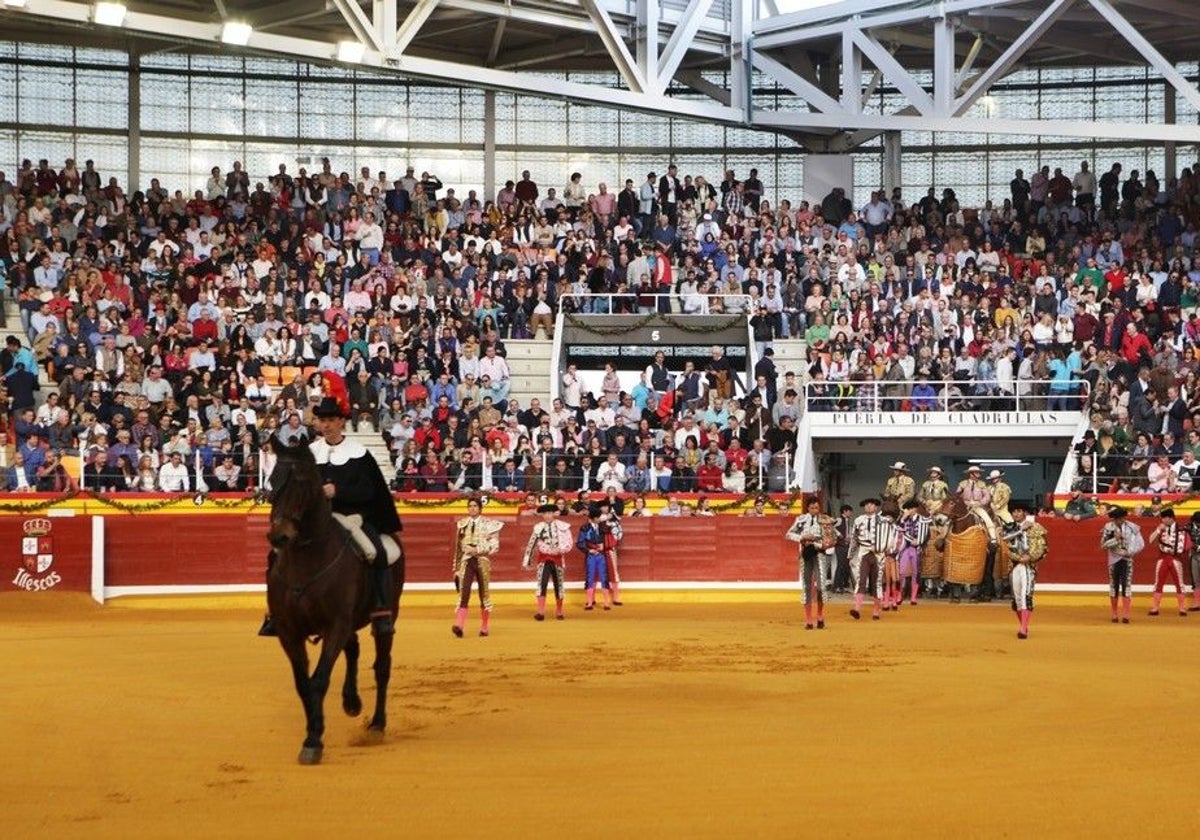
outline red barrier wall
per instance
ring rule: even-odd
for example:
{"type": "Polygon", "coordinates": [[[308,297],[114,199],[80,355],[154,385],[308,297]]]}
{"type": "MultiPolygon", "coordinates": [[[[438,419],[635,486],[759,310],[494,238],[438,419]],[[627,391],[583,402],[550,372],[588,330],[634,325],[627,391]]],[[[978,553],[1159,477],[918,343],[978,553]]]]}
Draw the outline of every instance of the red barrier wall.
{"type": "Polygon", "coordinates": [[[4,588],[36,593],[50,590],[91,591],[92,522],[90,517],[14,517],[0,517],[0,572],[7,582],[4,588]]]}
{"type": "MultiPolygon", "coordinates": [[[[262,515],[163,514],[151,517],[109,516],[106,522],[106,586],[203,585],[262,583],[265,567],[267,519],[262,515]]],[[[620,564],[622,580],[634,582],[698,582],[763,583],[797,581],[796,547],[782,538],[792,517],[750,518],[720,516],[709,518],[625,518],[620,564]]],[[[1050,552],[1039,573],[1042,583],[1099,584],[1107,582],[1105,558],[1099,547],[1099,533],[1106,519],[1098,518],[1082,522],[1042,519],[1049,534],[1050,552]]],[[[403,522],[408,581],[416,583],[449,583],[455,517],[430,514],[407,516],[403,522]]],[[[529,582],[533,574],[520,568],[521,557],[536,517],[498,516],[507,525],[501,535],[501,549],[492,567],[497,582],[529,582]]],[[[1136,583],[1152,583],[1152,551],[1146,550],[1134,569],[1136,583]]],[[[574,553],[568,560],[568,580],[582,580],[582,557],[574,553]]],[[[1158,522],[1153,518],[1134,518],[1147,537],[1158,522]]],[[[585,520],[577,516],[569,520],[575,530],[585,520]]],[[[20,525],[0,520],[11,532],[20,525]]],[[[86,516],[55,522],[85,522],[86,516]]]]}

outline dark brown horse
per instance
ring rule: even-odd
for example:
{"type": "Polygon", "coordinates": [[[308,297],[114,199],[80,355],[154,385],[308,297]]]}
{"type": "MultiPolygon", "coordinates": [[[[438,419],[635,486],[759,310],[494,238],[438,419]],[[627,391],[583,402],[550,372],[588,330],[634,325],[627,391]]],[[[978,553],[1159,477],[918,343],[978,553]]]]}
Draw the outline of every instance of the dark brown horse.
{"type": "MultiPolygon", "coordinates": [[[[318,764],[322,756],[324,724],[323,705],[334,663],[344,650],[347,659],[341,705],[348,716],[359,716],[363,705],[357,689],[357,671],[360,648],[356,630],[368,625],[371,600],[366,567],[349,533],[333,518],[330,503],[323,492],[321,475],[306,441],[297,445],[289,446],[273,441],[279,458],[270,479],[273,495],[268,539],[277,554],[267,582],[268,605],[283,649],[291,662],[296,690],[304,706],[307,728],[299,760],[303,764],[318,764]],[[306,640],[313,636],[321,639],[321,654],[310,676],[306,640]]],[[[393,635],[375,635],[376,708],[367,729],[382,735],[386,725],[386,693],[390,675],[393,635]]],[[[393,568],[395,588],[389,605],[396,616],[404,582],[404,553],[393,568]]]]}
{"type": "MultiPolygon", "coordinates": [[[[932,511],[931,538],[935,540],[938,550],[946,550],[946,540],[953,535],[961,534],[976,526],[984,527],[960,496],[956,494],[950,494],[936,511],[932,511]]],[[[979,589],[973,600],[990,600],[993,594],[994,586],[993,572],[998,547],[989,534],[985,551],[983,578],[979,585],[979,589]]],[[[951,599],[957,600],[959,589],[953,589],[951,599]]]]}

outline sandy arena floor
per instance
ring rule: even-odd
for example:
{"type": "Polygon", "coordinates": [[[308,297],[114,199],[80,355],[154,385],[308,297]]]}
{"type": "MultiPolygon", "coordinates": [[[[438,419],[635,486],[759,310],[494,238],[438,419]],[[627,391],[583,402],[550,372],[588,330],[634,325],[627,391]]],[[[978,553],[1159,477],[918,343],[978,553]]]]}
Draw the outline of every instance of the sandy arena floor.
{"type": "MultiPolygon", "coordinates": [[[[1148,618],[1141,597],[1131,626],[1110,626],[1103,596],[1089,606],[1044,606],[1034,614],[1033,639],[1019,643],[1008,608],[928,604],[857,624],[836,604],[827,631],[804,632],[800,608],[792,603],[644,604],[631,592],[623,609],[585,614],[576,602],[566,622],[535,623],[524,602],[498,607],[490,639],[451,637],[451,611],[424,594],[411,598],[400,619],[389,734],[382,744],[369,744],[331,690],[324,764],[310,769],[296,764],[304,719],[279,645],[252,636],[261,614],[250,599],[223,608],[118,602],[101,609],[76,596],[0,595],[0,733],[5,837],[282,837],[390,835],[404,837],[699,837],[804,836],[1129,836],[1190,834],[1194,823],[1200,616],[1148,618]]],[[[363,695],[369,712],[374,680],[363,668],[363,695]]]]}

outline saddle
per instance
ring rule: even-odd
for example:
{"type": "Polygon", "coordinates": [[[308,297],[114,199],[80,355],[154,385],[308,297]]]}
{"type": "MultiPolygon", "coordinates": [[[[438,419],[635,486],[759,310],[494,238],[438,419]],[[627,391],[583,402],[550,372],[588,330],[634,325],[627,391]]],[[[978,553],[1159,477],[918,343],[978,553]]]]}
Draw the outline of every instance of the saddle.
{"type": "MultiPolygon", "coordinates": [[[[346,515],[333,513],[334,518],[350,535],[353,542],[368,564],[373,563],[376,557],[376,549],[373,542],[363,529],[363,520],[361,514],[346,515]]],[[[400,547],[390,535],[380,534],[379,539],[385,551],[388,566],[394,565],[400,558],[401,554],[400,547]]]]}

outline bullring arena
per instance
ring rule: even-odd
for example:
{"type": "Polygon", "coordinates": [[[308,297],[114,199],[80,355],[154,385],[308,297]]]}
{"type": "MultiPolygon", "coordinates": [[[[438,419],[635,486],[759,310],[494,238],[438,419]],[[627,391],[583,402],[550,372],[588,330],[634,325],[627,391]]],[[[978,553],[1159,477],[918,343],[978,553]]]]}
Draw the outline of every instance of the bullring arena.
{"type": "MultiPolygon", "coordinates": [[[[853,622],[845,600],[830,605],[826,630],[806,632],[795,588],[670,590],[636,585],[636,573],[670,577],[669,554],[652,570],[633,521],[623,607],[584,613],[578,583],[571,585],[565,622],[534,623],[531,588],[510,545],[496,578],[524,583],[499,595],[490,638],[450,636],[452,591],[416,586],[404,598],[397,630],[389,728],[382,740],[367,736],[363,720],[343,717],[331,690],[325,760],[319,769],[294,763],[303,719],[275,640],[254,638],[262,595],[123,596],[99,606],[82,592],[9,592],[0,597],[0,651],[10,687],[0,700],[9,772],[8,836],[250,835],[370,830],[397,823],[412,835],[524,836],[551,829],[582,837],[642,830],[720,837],[762,832],[958,836],[1137,834],[1162,821],[1162,801],[1189,797],[1187,698],[1200,691],[1200,678],[1184,662],[1196,629],[1175,618],[1147,619],[1139,608],[1130,626],[1110,626],[1103,594],[1048,594],[1039,598],[1031,640],[1018,642],[1007,604],[905,606],[878,622],[853,622]],[[1111,808],[1114,787],[1123,791],[1123,807],[1111,808]]],[[[139,566],[137,543],[156,533],[167,559],[219,555],[200,533],[261,534],[261,516],[184,511],[105,523],[110,533],[140,531],[121,540],[125,562],[111,557],[107,576],[127,584],[164,578],[139,566]]],[[[736,563],[745,577],[777,575],[789,558],[766,533],[781,534],[791,517],[751,521],[724,515],[717,531],[752,530],[736,563]]],[[[450,518],[418,513],[406,516],[412,579],[444,581],[447,556],[431,550],[450,518]]],[[[260,560],[213,556],[207,572],[232,580],[252,577],[260,560]]],[[[1070,536],[1062,532],[1044,568],[1071,564],[1070,536]]],[[[1094,571],[1098,522],[1092,522],[1084,551],[1094,571]]],[[[1186,813],[1160,830],[1184,834],[1186,813]]],[[[60,539],[65,578],[71,576],[67,539],[60,539]]],[[[7,546],[17,517],[0,519],[7,546]]],[[[374,685],[364,666],[364,697],[374,685]]]]}
{"type": "Polygon", "coordinates": [[[0,1],[0,741],[3,838],[348,837],[1125,837],[1194,835],[1200,600],[1200,92],[1195,3],[1179,0],[89,0],[0,1]],[[362,624],[358,692],[344,686],[351,624],[362,624]],[[371,718],[377,690],[388,702],[386,727],[371,718]],[[391,667],[371,667],[392,638],[391,667]]]}

